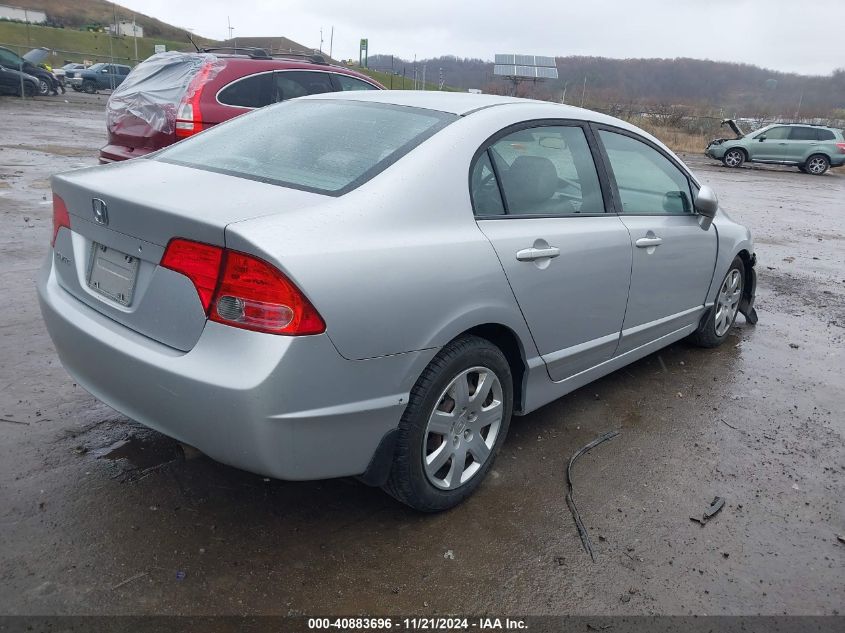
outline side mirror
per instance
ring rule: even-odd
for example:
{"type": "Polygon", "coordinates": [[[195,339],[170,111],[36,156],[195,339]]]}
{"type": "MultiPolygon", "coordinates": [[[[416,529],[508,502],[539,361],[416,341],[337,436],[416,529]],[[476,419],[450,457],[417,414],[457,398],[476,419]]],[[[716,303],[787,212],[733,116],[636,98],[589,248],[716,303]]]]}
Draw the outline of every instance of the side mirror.
{"type": "Polygon", "coordinates": [[[708,230],[718,209],[718,199],[716,193],[707,185],[702,186],[695,198],[694,205],[695,210],[701,217],[700,225],[703,230],[708,230]]]}
{"type": "Polygon", "coordinates": [[[762,142],[766,140],[766,138],[767,137],[763,136],[758,138],[759,142],[762,142]]]}
{"type": "Polygon", "coordinates": [[[102,69],[100,72],[104,74],[108,73],[109,72],[108,69],[102,69]]]}

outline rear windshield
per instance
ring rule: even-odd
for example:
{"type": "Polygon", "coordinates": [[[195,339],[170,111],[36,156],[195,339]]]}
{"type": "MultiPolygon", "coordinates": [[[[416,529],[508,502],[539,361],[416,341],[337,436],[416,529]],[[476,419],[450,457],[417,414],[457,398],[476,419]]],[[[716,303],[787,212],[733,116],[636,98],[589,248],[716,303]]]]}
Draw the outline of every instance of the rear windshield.
{"type": "Polygon", "coordinates": [[[154,159],[329,195],[341,195],[363,184],[415,147],[458,117],[454,115],[432,110],[384,104],[327,99],[323,100],[294,100],[271,106],[237,118],[156,154],[154,159]]]}

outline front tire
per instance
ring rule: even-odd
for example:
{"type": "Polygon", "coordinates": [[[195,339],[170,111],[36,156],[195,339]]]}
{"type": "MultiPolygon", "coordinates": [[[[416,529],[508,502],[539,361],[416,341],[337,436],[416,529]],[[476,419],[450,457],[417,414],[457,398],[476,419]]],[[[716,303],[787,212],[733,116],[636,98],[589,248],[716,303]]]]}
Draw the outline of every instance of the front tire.
{"type": "Polygon", "coordinates": [[[411,392],[410,399],[399,426],[399,434],[391,472],[384,490],[400,501],[419,511],[435,512],[453,508],[475,492],[491,467],[508,431],[513,405],[513,388],[512,375],[507,360],[500,349],[485,339],[474,336],[463,336],[446,345],[435,357],[423,372],[411,392]]]}
{"type": "Polygon", "coordinates": [[[738,168],[745,162],[746,158],[745,152],[740,149],[733,148],[726,151],[722,159],[724,165],[731,168],[738,168]]]}
{"type": "Polygon", "coordinates": [[[804,171],[809,174],[814,175],[822,175],[827,172],[830,166],[830,161],[825,155],[817,154],[809,157],[804,166],[804,171]]]}
{"type": "Polygon", "coordinates": [[[38,86],[39,94],[43,96],[48,94],[50,90],[50,86],[48,82],[42,78],[38,78],[38,86]]]}
{"type": "Polygon", "coordinates": [[[97,91],[97,87],[95,83],[91,81],[84,81],[82,84],[82,91],[89,94],[95,94],[97,91]]]}
{"type": "Polygon", "coordinates": [[[743,261],[738,255],[733,261],[721,284],[714,304],[691,337],[692,342],[701,347],[710,348],[719,346],[726,340],[738,314],[739,305],[743,296],[745,281],[745,266],[743,261]]]}

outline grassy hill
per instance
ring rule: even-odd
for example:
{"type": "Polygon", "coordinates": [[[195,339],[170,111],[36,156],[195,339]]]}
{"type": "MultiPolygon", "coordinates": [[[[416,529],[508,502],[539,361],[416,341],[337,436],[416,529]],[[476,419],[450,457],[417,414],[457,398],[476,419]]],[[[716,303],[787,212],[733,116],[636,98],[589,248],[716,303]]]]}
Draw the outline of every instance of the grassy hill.
{"type": "MultiPolygon", "coordinates": [[[[354,70],[358,71],[374,79],[386,87],[398,90],[410,90],[414,88],[413,77],[391,76],[390,73],[372,70],[367,68],[354,67],[354,70]]],[[[424,90],[438,90],[438,85],[426,81],[424,90]]],[[[453,92],[462,92],[462,89],[449,86],[444,86],[443,90],[453,92]]]]}
{"type": "MultiPolygon", "coordinates": [[[[112,37],[108,34],[32,25],[27,29],[26,24],[0,21],[0,44],[22,53],[37,47],[45,47],[54,51],[47,63],[55,66],[61,66],[67,61],[81,62],[85,60],[95,61],[109,61],[113,54],[114,62],[134,65],[135,45],[133,38],[127,37],[112,37]]],[[[192,46],[186,41],[175,41],[154,37],[146,37],[137,39],[138,59],[142,60],[154,54],[154,44],[164,44],[168,50],[189,50],[192,46]]]]}
{"type": "Polygon", "coordinates": [[[7,3],[24,8],[41,10],[45,12],[51,25],[75,28],[81,28],[91,24],[108,25],[114,23],[116,17],[118,21],[135,19],[137,24],[144,28],[145,37],[160,38],[170,41],[186,41],[183,28],[165,23],[158,19],[105,0],[12,0],[7,3]]]}

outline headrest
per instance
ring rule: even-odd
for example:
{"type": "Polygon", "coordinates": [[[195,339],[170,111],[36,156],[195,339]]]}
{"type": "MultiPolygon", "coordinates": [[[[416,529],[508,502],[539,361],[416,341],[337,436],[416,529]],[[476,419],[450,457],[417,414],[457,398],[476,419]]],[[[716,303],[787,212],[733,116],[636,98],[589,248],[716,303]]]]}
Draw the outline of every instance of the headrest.
{"type": "Polygon", "coordinates": [[[528,211],[534,206],[551,198],[557,190],[558,180],[558,175],[553,163],[547,158],[543,157],[522,155],[517,157],[504,175],[505,189],[511,211],[516,213],[528,211]]]}

